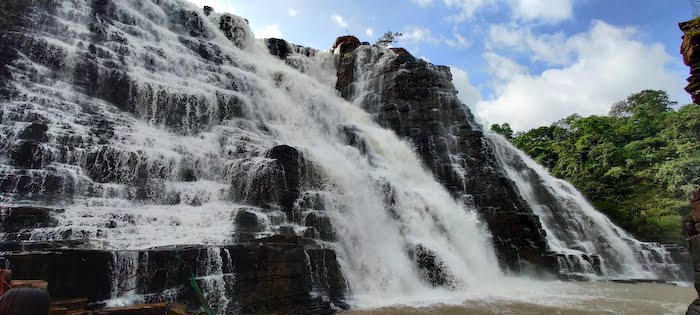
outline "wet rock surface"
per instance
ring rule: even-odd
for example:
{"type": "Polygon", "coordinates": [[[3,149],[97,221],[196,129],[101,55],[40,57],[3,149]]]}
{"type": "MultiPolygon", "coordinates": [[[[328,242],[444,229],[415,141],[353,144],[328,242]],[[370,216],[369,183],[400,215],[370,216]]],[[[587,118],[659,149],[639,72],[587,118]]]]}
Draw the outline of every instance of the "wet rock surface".
{"type": "Polygon", "coordinates": [[[48,282],[50,295],[56,299],[63,299],[85,297],[90,302],[99,302],[118,295],[121,290],[134,290],[139,294],[145,294],[149,303],[174,299],[185,302],[192,308],[199,308],[199,301],[189,281],[195,280],[205,290],[224,290],[231,301],[222,305],[215,301],[208,301],[223,314],[267,314],[271,313],[290,314],[331,314],[335,312],[331,303],[338,307],[344,307],[344,295],[347,289],[334,252],[314,245],[296,236],[281,236],[248,243],[218,247],[190,246],[171,246],[135,251],[119,251],[85,250],[58,248],[27,252],[5,252],[4,256],[12,267],[14,279],[40,279],[48,282]],[[324,292],[326,297],[318,296],[319,292],[324,292]],[[228,277],[236,281],[222,281],[228,277]]]}
{"type": "Polygon", "coordinates": [[[373,114],[374,119],[383,126],[391,129],[414,144],[425,165],[452,194],[467,205],[476,207],[488,225],[494,237],[494,244],[501,261],[508,269],[519,271],[522,264],[518,260],[527,260],[545,270],[556,270],[556,260],[548,251],[544,232],[537,217],[515,190],[515,184],[507,178],[498,164],[492,148],[468,108],[457,99],[449,68],[444,66],[435,66],[413,56],[403,48],[391,48],[392,58],[382,64],[375,63],[383,56],[370,56],[371,48],[343,52],[338,56],[337,81],[336,87],[344,98],[351,100],[358,94],[356,68],[361,67],[374,67],[379,68],[371,76],[369,85],[375,88],[363,102],[363,108],[373,114]],[[358,65],[356,60],[366,60],[367,64],[358,65]]]}

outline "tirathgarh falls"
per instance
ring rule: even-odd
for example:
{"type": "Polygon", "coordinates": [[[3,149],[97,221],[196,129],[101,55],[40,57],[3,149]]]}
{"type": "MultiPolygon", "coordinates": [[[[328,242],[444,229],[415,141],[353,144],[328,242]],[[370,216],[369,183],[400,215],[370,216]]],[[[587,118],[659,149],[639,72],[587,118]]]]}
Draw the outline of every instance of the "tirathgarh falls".
{"type": "MultiPolygon", "coordinates": [[[[414,57],[408,50],[373,45],[348,35],[329,41],[330,50],[316,50],[277,39],[255,39],[245,18],[198,7],[181,0],[9,0],[11,10],[0,14],[0,264],[11,271],[11,282],[42,286],[50,292],[56,314],[323,314],[385,309],[386,314],[402,314],[431,305],[443,305],[435,314],[499,314],[500,307],[524,314],[554,313],[571,305],[583,305],[585,311],[617,286],[629,292],[642,288],[683,292],[681,310],[662,305],[655,312],[700,314],[700,300],[692,305],[692,285],[700,264],[700,191],[691,197],[692,210],[681,226],[691,253],[681,246],[640,241],[599,212],[572,184],[557,178],[503,137],[485,129],[458,98],[449,68],[414,57]]],[[[684,23],[683,59],[692,69],[688,92],[700,99],[700,23],[684,23]]],[[[641,305],[624,305],[638,315],[648,309],[641,305]]]]}

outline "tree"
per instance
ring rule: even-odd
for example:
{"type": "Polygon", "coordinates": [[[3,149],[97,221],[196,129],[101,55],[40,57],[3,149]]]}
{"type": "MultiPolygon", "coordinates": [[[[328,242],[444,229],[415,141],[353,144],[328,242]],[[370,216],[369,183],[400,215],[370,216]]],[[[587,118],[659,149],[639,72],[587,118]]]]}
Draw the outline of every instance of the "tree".
{"type": "Polygon", "coordinates": [[[627,97],[627,99],[613,104],[609,113],[609,116],[618,117],[625,117],[630,116],[641,111],[651,111],[655,113],[665,112],[671,110],[677,103],[670,100],[668,95],[665,91],[655,90],[646,90],[633,94],[627,97]]]}
{"type": "Polygon", "coordinates": [[[495,133],[499,134],[503,136],[509,140],[513,140],[513,131],[509,124],[510,123],[503,123],[502,125],[496,124],[491,125],[491,126],[490,130],[495,133]]]}
{"type": "MultiPolygon", "coordinates": [[[[679,227],[682,217],[689,213],[689,205],[686,199],[689,192],[700,184],[700,105],[690,104],[674,110],[676,106],[665,91],[645,90],[633,94],[612,106],[609,116],[594,116],[584,117],[573,115],[547,126],[538,127],[518,135],[512,141],[515,145],[549,169],[552,175],[568,180],[576,187],[600,210],[621,226],[642,239],[669,242],[680,242],[679,227]]],[[[503,128],[498,124],[495,129],[503,128]]]]}
{"type": "Polygon", "coordinates": [[[376,45],[380,47],[386,47],[393,43],[397,42],[399,38],[403,36],[403,34],[398,32],[387,31],[376,41],[375,45],[376,45]]]}

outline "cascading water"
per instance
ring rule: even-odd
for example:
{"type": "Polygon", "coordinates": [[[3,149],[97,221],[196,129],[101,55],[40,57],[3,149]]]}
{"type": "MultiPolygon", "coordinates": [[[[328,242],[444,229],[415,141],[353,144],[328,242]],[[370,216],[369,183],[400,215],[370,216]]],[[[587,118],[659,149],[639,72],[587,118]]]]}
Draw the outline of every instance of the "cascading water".
{"type": "MultiPolygon", "coordinates": [[[[432,290],[410,254],[420,249],[439,264],[444,280],[452,287],[466,290],[502,278],[487,232],[473,211],[456,202],[422,165],[409,145],[373,123],[369,115],[338,97],[329,80],[335,71],[330,53],[316,52],[313,57],[294,52],[294,69],[269,54],[263,43],[253,40],[246,22],[237,16],[214,14],[209,16],[181,1],[114,1],[101,8],[90,0],[59,2],[54,9],[29,13],[43,24],[14,35],[20,49],[8,86],[15,92],[2,106],[2,132],[8,143],[28,143],[34,155],[41,154],[40,165],[18,168],[12,147],[4,147],[2,173],[5,178],[2,197],[5,204],[42,203],[66,209],[58,215],[58,226],[33,229],[30,240],[87,240],[103,249],[135,250],[171,244],[232,244],[237,232],[232,220],[244,211],[268,218],[256,233],[276,231],[282,224],[300,224],[294,217],[278,219],[279,207],[257,202],[262,198],[281,201],[274,178],[281,172],[269,156],[274,145],[287,144],[299,150],[317,178],[299,189],[327,196],[323,211],[330,218],[337,241],[325,245],[335,247],[351,291],[358,297],[408,296],[432,290]],[[33,121],[47,125],[46,139],[25,141],[17,134],[33,121]],[[348,144],[348,129],[363,143],[361,148],[348,144]],[[113,20],[104,20],[93,15],[93,11],[108,12],[113,20]],[[227,24],[228,32],[218,30],[227,24]]],[[[134,264],[131,255],[115,259],[116,271],[134,264]]],[[[116,283],[115,292],[126,293],[132,284],[127,272],[127,280],[116,283]]],[[[218,279],[204,277],[206,285],[218,290],[222,286],[218,279]]],[[[225,309],[227,299],[206,297],[225,309]]],[[[212,265],[213,277],[221,277],[220,265],[212,265]]]]}
{"type": "Polygon", "coordinates": [[[547,233],[547,240],[552,250],[560,254],[560,268],[567,273],[582,274],[590,277],[598,273],[610,278],[669,279],[684,280],[677,264],[673,263],[667,251],[659,244],[640,242],[614,224],[603,214],[597,211],[576,188],[566,181],[551,176],[546,169],[537,163],[523,152],[514,147],[510,142],[500,135],[488,133],[487,137],[494,146],[499,160],[509,176],[516,184],[520,192],[540,218],[543,226],[547,233]],[[595,264],[599,264],[600,272],[597,272],[595,264]],[[594,262],[598,256],[601,262],[594,262]]]}
{"type": "MultiPolygon", "coordinates": [[[[160,278],[158,263],[170,263],[180,278],[196,281],[205,291],[203,299],[222,314],[234,312],[239,306],[232,298],[234,277],[235,245],[273,235],[302,235],[314,245],[303,244],[300,265],[311,271],[309,289],[317,293],[344,290],[346,281],[352,304],[368,306],[420,299],[440,303],[447,296],[463,299],[465,294],[521,296],[503,288],[528,288],[536,282],[504,277],[492,244],[512,245],[511,240],[493,237],[476,212],[478,204],[466,190],[491,174],[469,173],[495,169],[495,165],[468,167],[481,158],[479,131],[470,127],[473,117],[452,93],[438,91],[441,102],[453,109],[449,125],[430,124],[430,128],[450,135],[438,143],[425,136],[446,158],[431,168],[447,166],[437,181],[426,167],[425,148],[416,148],[374,121],[383,101],[377,74],[396,55],[383,48],[362,46],[351,93],[335,91],[339,56],[277,41],[275,57],[262,41],[254,40],[245,20],[229,14],[205,13],[182,0],[114,1],[73,0],[34,5],[25,14],[31,22],[19,31],[4,34],[2,39],[16,50],[0,85],[0,201],[4,206],[43,205],[64,210],[49,210],[57,222],[15,232],[3,231],[4,239],[32,242],[72,241],[78,246],[112,252],[110,299],[111,306],[159,299],[153,292],[171,293],[167,277],[160,278]],[[341,284],[329,282],[329,272],[339,263],[345,281],[341,284]],[[181,254],[199,263],[185,266],[181,254]],[[172,246],[198,243],[207,247],[172,246]],[[453,180],[447,186],[444,174],[453,180]]],[[[598,229],[617,238],[577,231],[569,238],[549,232],[550,247],[568,255],[583,257],[577,250],[602,256],[606,275],[646,277],[657,271],[640,266],[654,259],[633,257],[643,245],[606,221],[566,184],[548,186],[558,203],[579,205],[571,216],[589,215],[598,229]],[[606,241],[626,256],[616,261],[611,250],[595,247],[592,240],[606,241]]],[[[527,193],[527,181],[508,157],[510,146],[493,140],[500,160],[530,206],[542,203],[527,193]]],[[[539,230],[532,217],[513,207],[502,212],[530,220],[526,235],[514,235],[513,239],[537,238],[539,230]]],[[[548,209],[533,206],[548,231],[558,224],[571,224],[546,215],[548,209]]],[[[478,194],[497,200],[509,193],[492,183],[478,194]]],[[[428,66],[442,80],[450,74],[444,67],[428,66]]],[[[426,117],[440,116],[438,108],[428,108],[426,117]]],[[[527,240],[528,249],[541,250],[543,246],[527,240]]],[[[543,172],[535,171],[543,182],[554,180],[543,172]]],[[[411,113],[415,119],[425,113],[411,113]]],[[[401,74],[410,70],[392,69],[401,74]]]]}

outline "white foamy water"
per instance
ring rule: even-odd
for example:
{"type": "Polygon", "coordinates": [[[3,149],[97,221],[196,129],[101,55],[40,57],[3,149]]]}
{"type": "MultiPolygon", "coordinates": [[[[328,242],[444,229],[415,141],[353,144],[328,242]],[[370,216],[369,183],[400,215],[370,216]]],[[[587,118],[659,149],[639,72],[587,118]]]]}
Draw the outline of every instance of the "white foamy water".
{"type": "Polygon", "coordinates": [[[567,256],[559,260],[562,268],[572,268],[571,272],[592,274],[593,268],[583,256],[587,254],[599,255],[602,260],[602,272],[605,277],[646,278],[665,278],[684,280],[677,265],[673,263],[668,252],[659,244],[640,242],[615,224],[607,217],[595,209],[576,188],[568,182],[551,176],[548,171],[500,135],[488,133],[487,137],[493,143],[500,161],[509,176],[516,184],[521,194],[539,217],[547,234],[547,241],[552,250],[567,256]]]}

